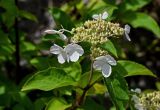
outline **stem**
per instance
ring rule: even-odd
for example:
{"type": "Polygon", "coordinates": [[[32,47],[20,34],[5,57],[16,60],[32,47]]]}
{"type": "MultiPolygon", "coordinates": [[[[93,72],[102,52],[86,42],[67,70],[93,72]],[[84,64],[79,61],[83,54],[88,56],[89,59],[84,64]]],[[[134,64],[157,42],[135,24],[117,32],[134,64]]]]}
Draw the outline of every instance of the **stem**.
{"type": "Polygon", "coordinates": [[[76,96],[76,100],[72,105],[72,106],[64,110],[75,110],[84,103],[85,97],[87,92],[95,83],[95,82],[91,84],[92,79],[93,75],[93,61],[91,58],[91,70],[88,83],[86,87],[84,89],[83,87],[83,92],[81,96],[79,97],[76,96]]]}
{"type": "Polygon", "coordinates": [[[91,69],[89,78],[88,83],[88,85],[90,85],[92,80],[93,74],[93,60],[91,58],[91,69]]]}
{"type": "MultiPolygon", "coordinates": [[[[15,45],[16,50],[15,54],[16,58],[16,71],[17,83],[19,81],[20,77],[20,52],[19,47],[20,49],[19,43],[20,39],[19,38],[18,23],[18,19],[16,16],[15,20],[15,24],[14,25],[16,40],[15,38],[16,43],[16,47],[15,45]],[[17,76],[18,76],[18,77],[17,78],[17,76]]],[[[18,0],[15,0],[15,3],[17,7],[18,5],[18,0]]]]}

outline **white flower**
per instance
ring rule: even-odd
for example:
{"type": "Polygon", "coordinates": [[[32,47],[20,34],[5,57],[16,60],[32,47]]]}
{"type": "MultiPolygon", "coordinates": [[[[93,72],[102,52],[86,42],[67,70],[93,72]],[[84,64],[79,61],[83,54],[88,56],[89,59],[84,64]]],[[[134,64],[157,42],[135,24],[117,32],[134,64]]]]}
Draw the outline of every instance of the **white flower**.
{"type": "Polygon", "coordinates": [[[136,90],[132,89],[131,90],[131,91],[139,94],[141,93],[141,89],[139,88],[134,89],[136,90]]]}
{"type": "Polygon", "coordinates": [[[83,49],[80,45],[72,43],[73,44],[68,44],[64,49],[67,54],[68,54],[69,58],[72,62],[74,62],[78,61],[79,57],[83,55],[84,51],[83,49]]]}
{"type": "Polygon", "coordinates": [[[112,71],[111,65],[115,66],[117,64],[114,58],[109,55],[105,55],[107,56],[103,56],[97,57],[93,64],[93,68],[97,70],[101,70],[102,71],[102,75],[105,77],[109,77],[112,71]]]}
{"type": "Polygon", "coordinates": [[[65,61],[69,62],[70,61],[74,62],[78,61],[79,57],[83,55],[84,51],[82,47],[80,45],[76,44],[68,44],[64,49],[61,47],[55,44],[52,46],[51,45],[50,52],[50,53],[58,55],[57,59],[58,57],[58,62],[62,64],[66,62],[65,61]]]}
{"type": "Polygon", "coordinates": [[[131,40],[129,36],[130,30],[130,26],[127,24],[126,24],[124,29],[125,33],[125,37],[126,37],[128,41],[132,41],[131,40]]]}
{"type": "Polygon", "coordinates": [[[62,64],[66,61],[69,62],[69,58],[67,54],[63,48],[55,44],[52,46],[51,45],[50,52],[50,53],[58,55],[58,56],[57,59],[58,57],[58,62],[62,64]]]}
{"type": "Polygon", "coordinates": [[[67,36],[63,34],[64,31],[60,29],[59,31],[55,30],[48,30],[44,31],[45,33],[50,34],[58,34],[62,40],[67,41],[68,40],[67,36]]]}
{"type": "Polygon", "coordinates": [[[131,99],[134,103],[134,107],[138,110],[146,110],[144,106],[142,106],[144,105],[140,103],[140,100],[138,96],[136,95],[132,95],[132,98],[131,99]]]}
{"type": "Polygon", "coordinates": [[[105,12],[101,14],[95,14],[91,17],[96,20],[100,20],[100,19],[104,20],[108,17],[108,13],[106,12],[105,12]]]}
{"type": "Polygon", "coordinates": [[[131,100],[135,102],[133,103],[140,103],[139,98],[137,95],[132,95],[132,96],[131,100]]]}
{"type": "Polygon", "coordinates": [[[142,104],[135,104],[134,107],[138,110],[146,110],[148,109],[144,108],[142,104]]]}

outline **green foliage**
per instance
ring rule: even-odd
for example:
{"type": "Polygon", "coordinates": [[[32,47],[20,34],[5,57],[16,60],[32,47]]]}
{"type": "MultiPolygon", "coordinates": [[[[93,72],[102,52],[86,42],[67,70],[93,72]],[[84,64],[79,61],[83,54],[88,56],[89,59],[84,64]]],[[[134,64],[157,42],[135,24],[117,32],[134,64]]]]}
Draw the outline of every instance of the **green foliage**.
{"type": "Polygon", "coordinates": [[[160,29],[158,25],[155,20],[151,17],[144,13],[140,13],[139,11],[139,13],[135,12],[126,12],[123,17],[122,20],[125,22],[129,23],[135,28],[141,27],[147,29],[151,31],[158,37],[160,37],[160,29]]]}
{"type": "Polygon", "coordinates": [[[109,93],[114,104],[116,108],[117,109],[121,110],[125,110],[126,104],[125,102],[129,100],[129,96],[127,83],[123,77],[121,73],[120,75],[118,71],[117,73],[118,69],[117,71],[113,72],[111,77],[104,79],[104,81],[107,87],[109,93]]]}
{"type": "Polygon", "coordinates": [[[38,89],[42,90],[47,91],[57,88],[70,85],[74,85],[75,81],[71,76],[67,75],[68,74],[64,71],[60,69],[54,68],[50,68],[46,70],[44,70],[39,72],[34,75],[29,79],[28,80],[24,85],[22,89],[22,91],[27,90],[38,89]]]}
{"type": "Polygon", "coordinates": [[[69,16],[64,12],[57,8],[54,8],[50,10],[56,22],[59,26],[63,26],[65,29],[71,30],[72,27],[73,29],[74,25],[69,16]]]}
{"type": "MultiPolygon", "coordinates": [[[[49,50],[53,43],[53,42],[61,46],[65,46],[68,42],[65,42],[59,39],[59,35],[52,35],[50,34],[42,35],[42,41],[36,45],[33,39],[28,37],[31,33],[22,32],[23,29],[17,28],[15,26],[15,21],[17,20],[21,22],[25,19],[29,20],[41,26],[41,22],[37,19],[39,17],[27,11],[18,8],[14,0],[0,0],[0,72],[0,110],[7,110],[5,109],[14,110],[63,110],[76,104],[78,110],[105,110],[104,101],[109,98],[104,96],[104,94],[109,93],[113,105],[106,102],[108,109],[114,108],[118,110],[134,109],[134,105],[130,105],[131,94],[129,90],[130,86],[128,82],[126,82],[125,78],[139,75],[144,76],[150,76],[154,78],[159,77],[146,67],[138,63],[127,60],[119,60],[127,56],[124,52],[128,52],[126,42],[119,42],[121,39],[110,39],[100,47],[111,55],[117,58],[117,65],[112,67],[112,71],[111,76],[107,78],[103,78],[101,71],[93,70],[93,74],[90,81],[89,80],[92,72],[91,67],[91,61],[89,57],[91,44],[84,42],[79,43],[83,48],[85,52],[83,56],[78,62],[72,62],[61,64],[58,63],[56,55],[49,54],[49,50]],[[16,44],[16,30],[19,34],[19,44],[16,44]],[[18,57],[20,60],[20,74],[18,74],[18,57]],[[16,46],[19,46],[19,57],[17,54],[16,46]],[[121,47],[122,43],[125,47],[121,47]],[[34,72],[36,74],[29,74],[34,72]]],[[[109,16],[105,21],[117,21],[123,25],[127,23],[134,28],[143,28],[153,33],[158,38],[160,38],[160,28],[157,21],[151,17],[146,7],[149,4],[154,1],[148,0],[124,0],[119,3],[115,0],[92,0],[85,4],[84,1],[71,0],[70,2],[64,3],[56,7],[52,7],[48,10],[55,22],[57,30],[63,28],[69,30],[81,24],[85,21],[92,19],[92,15],[107,11],[109,16]]],[[[64,32],[69,39],[73,35],[68,32],[64,32]]],[[[160,90],[160,84],[158,81],[156,84],[157,89],[160,90]]],[[[150,36],[145,36],[147,40],[150,36]]],[[[127,45],[132,45],[131,43],[127,43],[127,45]]],[[[159,47],[155,49],[159,51],[159,47]]],[[[147,44],[145,48],[149,45],[145,42],[147,44]]]]}
{"type": "Polygon", "coordinates": [[[154,77],[156,77],[156,75],[152,73],[149,69],[142,65],[131,61],[126,61],[122,60],[118,61],[118,63],[117,67],[114,68],[119,70],[119,73],[124,74],[124,76],[128,76],[141,75],[146,75],[154,77]]]}
{"type": "Polygon", "coordinates": [[[70,106],[70,104],[66,104],[68,103],[63,99],[59,98],[53,98],[48,104],[46,108],[46,110],[53,110],[54,109],[59,110],[63,110],[70,106]]]}

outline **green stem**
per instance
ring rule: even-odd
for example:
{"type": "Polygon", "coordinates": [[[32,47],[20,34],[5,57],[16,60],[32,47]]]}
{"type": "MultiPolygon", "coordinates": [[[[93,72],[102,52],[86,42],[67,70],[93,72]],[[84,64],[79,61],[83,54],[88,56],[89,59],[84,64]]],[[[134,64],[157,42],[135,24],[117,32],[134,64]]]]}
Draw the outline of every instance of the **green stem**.
{"type": "Polygon", "coordinates": [[[91,69],[89,79],[88,81],[88,85],[90,85],[93,77],[93,60],[91,58],[91,69]]]}
{"type": "Polygon", "coordinates": [[[83,92],[81,96],[79,97],[81,98],[77,98],[76,96],[76,100],[72,105],[72,106],[64,110],[75,110],[84,103],[85,97],[87,92],[95,83],[95,82],[91,84],[92,79],[93,75],[93,60],[91,60],[91,70],[89,78],[88,83],[84,89],[83,87],[83,92]]]}

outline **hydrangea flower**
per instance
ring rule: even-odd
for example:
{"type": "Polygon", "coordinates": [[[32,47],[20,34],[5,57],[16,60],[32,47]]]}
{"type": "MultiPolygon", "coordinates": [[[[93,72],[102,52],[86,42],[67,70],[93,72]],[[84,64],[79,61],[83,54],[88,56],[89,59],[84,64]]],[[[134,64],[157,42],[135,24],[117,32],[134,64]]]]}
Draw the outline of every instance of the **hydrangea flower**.
{"type": "Polygon", "coordinates": [[[100,19],[104,20],[108,17],[108,13],[106,12],[103,13],[101,14],[102,13],[98,14],[94,14],[92,17],[93,19],[98,20],[102,20],[100,19]]]}
{"type": "Polygon", "coordinates": [[[101,70],[102,71],[102,75],[105,77],[109,77],[112,71],[111,65],[114,66],[117,64],[115,59],[109,55],[105,55],[107,56],[101,56],[96,58],[93,64],[93,68],[97,70],[101,70]]]}
{"type": "Polygon", "coordinates": [[[144,106],[142,106],[144,105],[140,103],[140,100],[138,96],[136,95],[132,95],[132,98],[131,99],[134,103],[134,107],[138,110],[146,110],[144,106]]]}
{"type": "Polygon", "coordinates": [[[132,41],[131,40],[129,36],[130,30],[130,26],[127,24],[126,24],[124,29],[125,33],[125,37],[126,37],[128,41],[132,41]]]}
{"type": "Polygon", "coordinates": [[[61,47],[55,44],[52,46],[51,45],[50,52],[50,53],[58,55],[57,59],[58,57],[58,62],[62,64],[66,62],[65,61],[69,62],[70,61],[74,62],[78,61],[79,57],[83,55],[84,51],[82,47],[80,45],[76,44],[68,44],[64,49],[61,47]]]}
{"type": "Polygon", "coordinates": [[[139,94],[141,93],[141,89],[139,88],[135,88],[137,89],[131,89],[131,91],[139,94]]]}
{"type": "Polygon", "coordinates": [[[48,30],[44,31],[45,33],[50,34],[58,34],[62,40],[67,41],[69,39],[66,37],[67,36],[62,33],[64,32],[63,29],[59,29],[61,30],[56,31],[58,30],[48,30]]]}

